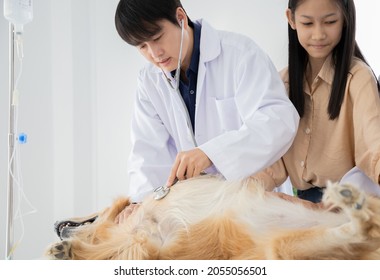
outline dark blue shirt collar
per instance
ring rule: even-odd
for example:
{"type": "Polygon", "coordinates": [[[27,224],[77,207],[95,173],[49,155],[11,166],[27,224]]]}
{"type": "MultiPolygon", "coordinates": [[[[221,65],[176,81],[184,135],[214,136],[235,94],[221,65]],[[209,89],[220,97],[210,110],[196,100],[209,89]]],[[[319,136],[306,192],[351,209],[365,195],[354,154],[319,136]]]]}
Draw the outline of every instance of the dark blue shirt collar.
{"type": "MultiPolygon", "coordinates": [[[[186,75],[188,78],[189,74],[189,70],[196,74],[198,73],[199,60],[200,54],[200,43],[201,29],[201,25],[198,23],[194,22],[193,25],[193,37],[194,35],[193,49],[189,67],[186,72],[186,75]]],[[[171,71],[171,72],[172,77],[174,77],[176,70],[171,71]]]]}
{"type": "Polygon", "coordinates": [[[194,31],[193,29],[194,35],[194,42],[192,55],[191,60],[189,67],[189,69],[195,73],[198,73],[199,60],[200,54],[200,44],[201,28],[200,24],[196,23],[194,23],[194,31]]]}

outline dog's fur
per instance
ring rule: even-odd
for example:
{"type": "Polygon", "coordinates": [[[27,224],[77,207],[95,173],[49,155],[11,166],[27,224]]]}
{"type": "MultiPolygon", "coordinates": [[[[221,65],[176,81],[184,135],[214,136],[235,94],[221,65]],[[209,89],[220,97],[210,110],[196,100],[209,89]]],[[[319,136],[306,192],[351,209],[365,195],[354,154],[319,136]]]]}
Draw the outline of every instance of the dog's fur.
{"type": "Polygon", "coordinates": [[[168,196],[161,200],[154,200],[153,195],[144,200],[139,208],[122,224],[115,224],[114,219],[130,202],[127,198],[120,198],[109,208],[100,213],[95,222],[71,230],[69,238],[51,245],[47,251],[50,258],[57,259],[234,259],[380,259],[380,199],[365,194],[355,187],[350,185],[328,184],[323,199],[325,203],[339,207],[341,211],[330,211],[323,209],[314,209],[304,204],[286,200],[264,190],[257,181],[247,181],[239,183],[230,183],[211,176],[202,177],[179,182],[173,186],[168,196]]]}

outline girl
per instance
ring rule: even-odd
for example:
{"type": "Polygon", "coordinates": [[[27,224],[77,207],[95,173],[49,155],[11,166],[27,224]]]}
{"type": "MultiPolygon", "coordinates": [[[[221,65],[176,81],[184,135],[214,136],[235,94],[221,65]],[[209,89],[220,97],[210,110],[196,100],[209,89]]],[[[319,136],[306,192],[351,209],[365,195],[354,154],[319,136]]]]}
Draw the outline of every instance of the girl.
{"type": "Polygon", "coordinates": [[[380,169],[380,101],[379,96],[380,86],[375,75],[364,58],[355,40],[355,8],[353,0],[289,0],[287,12],[289,40],[289,65],[281,73],[289,95],[301,118],[297,134],[291,147],[282,159],[256,176],[263,180],[269,189],[279,185],[289,176],[300,198],[319,203],[327,180],[340,181],[346,174],[356,173],[363,179],[371,179],[369,184],[373,193],[380,193],[379,181],[380,169]]]}

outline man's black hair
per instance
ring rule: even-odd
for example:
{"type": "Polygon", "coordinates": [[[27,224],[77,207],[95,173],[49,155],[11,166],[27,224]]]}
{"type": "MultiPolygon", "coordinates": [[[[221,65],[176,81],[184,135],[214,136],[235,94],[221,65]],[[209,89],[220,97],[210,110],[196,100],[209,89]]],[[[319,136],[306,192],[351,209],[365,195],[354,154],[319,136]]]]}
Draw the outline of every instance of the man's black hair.
{"type": "Polygon", "coordinates": [[[176,12],[178,7],[183,8],[180,0],[120,0],[116,10],[115,21],[116,28],[122,39],[131,45],[136,46],[145,41],[149,41],[153,36],[160,32],[161,28],[158,24],[158,21],[163,20],[168,20],[174,24],[178,24],[178,21],[176,17],[176,12]]]}

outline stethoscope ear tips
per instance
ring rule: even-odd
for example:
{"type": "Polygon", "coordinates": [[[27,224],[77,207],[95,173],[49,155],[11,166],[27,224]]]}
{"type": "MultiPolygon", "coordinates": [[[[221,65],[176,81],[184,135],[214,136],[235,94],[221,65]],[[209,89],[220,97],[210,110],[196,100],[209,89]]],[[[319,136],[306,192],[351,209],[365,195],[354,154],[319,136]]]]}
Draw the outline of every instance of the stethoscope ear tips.
{"type": "Polygon", "coordinates": [[[183,19],[181,19],[177,18],[178,22],[181,28],[182,26],[183,28],[183,19]]]}

